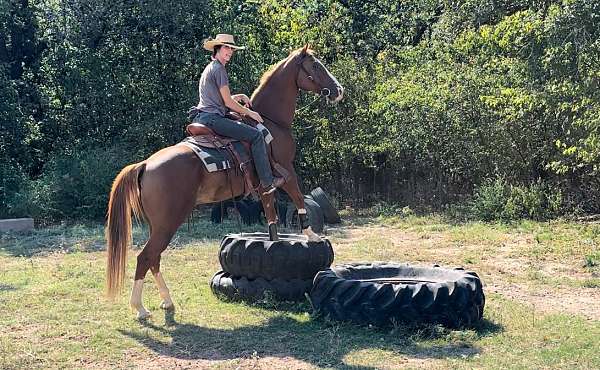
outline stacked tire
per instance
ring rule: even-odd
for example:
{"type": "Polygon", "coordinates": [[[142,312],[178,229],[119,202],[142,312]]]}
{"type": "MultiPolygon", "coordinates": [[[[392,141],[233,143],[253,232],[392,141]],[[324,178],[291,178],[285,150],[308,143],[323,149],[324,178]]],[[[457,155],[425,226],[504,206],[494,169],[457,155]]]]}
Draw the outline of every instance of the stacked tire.
{"type": "Polygon", "coordinates": [[[305,299],[305,294],[311,290],[314,277],[318,272],[329,268],[334,258],[333,250],[330,242],[326,239],[320,242],[309,242],[305,236],[293,234],[279,234],[280,241],[270,241],[267,233],[247,233],[226,235],[221,242],[219,257],[222,270],[216,273],[210,281],[210,286],[213,293],[231,300],[254,301],[269,297],[276,300],[289,301],[301,301],[305,299]]]}

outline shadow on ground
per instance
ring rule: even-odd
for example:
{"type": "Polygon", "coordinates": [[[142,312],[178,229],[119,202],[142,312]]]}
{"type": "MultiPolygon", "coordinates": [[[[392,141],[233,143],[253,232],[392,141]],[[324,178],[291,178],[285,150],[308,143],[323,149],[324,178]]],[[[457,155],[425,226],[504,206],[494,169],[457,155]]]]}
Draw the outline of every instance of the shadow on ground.
{"type": "Polygon", "coordinates": [[[17,289],[15,286],[6,284],[0,284],[0,292],[3,291],[13,291],[17,289]]]}
{"type": "MultiPolygon", "coordinates": [[[[104,225],[100,224],[80,225],[57,225],[26,232],[16,233],[0,233],[0,253],[4,253],[10,256],[26,257],[41,256],[56,253],[94,252],[106,250],[106,240],[104,234],[104,225]]],[[[240,230],[234,221],[229,221],[216,225],[207,220],[196,220],[193,224],[183,223],[170,243],[168,248],[178,248],[197,243],[219,243],[223,236],[229,233],[238,233],[240,230]]],[[[144,225],[136,225],[132,233],[134,249],[143,247],[148,237],[148,227],[144,225]]],[[[250,226],[244,226],[241,230],[247,232],[265,231],[259,224],[250,226]]]]}
{"type": "Polygon", "coordinates": [[[453,332],[438,326],[430,326],[409,328],[401,327],[378,329],[322,320],[298,321],[285,314],[270,319],[262,325],[248,326],[232,329],[207,328],[191,324],[181,324],[175,321],[174,312],[165,312],[165,327],[148,322],[142,322],[144,329],[138,332],[118,330],[124,335],[134,339],[159,355],[185,360],[209,360],[216,361],[248,358],[256,352],[260,357],[291,357],[318,366],[340,366],[350,369],[375,369],[375,367],[344,365],[344,357],[350,352],[367,349],[376,349],[393,352],[401,356],[420,360],[431,359],[468,358],[480,353],[471,341],[503,331],[502,327],[487,320],[481,322],[469,339],[457,339],[453,332]],[[157,335],[167,335],[172,340],[165,342],[154,339],[149,330],[155,331],[157,335]]]}
{"type": "MultiPolygon", "coordinates": [[[[106,240],[104,234],[104,224],[92,224],[88,225],[78,224],[76,225],[57,225],[20,233],[0,233],[0,254],[5,253],[11,256],[25,257],[42,256],[54,253],[94,252],[106,250],[106,240]]],[[[195,221],[183,223],[169,244],[169,248],[179,248],[198,243],[209,243],[218,244],[225,235],[234,233],[241,233],[268,232],[266,226],[258,224],[252,225],[244,225],[234,220],[227,220],[219,224],[214,224],[208,219],[196,217],[195,221]]],[[[137,225],[132,229],[133,249],[142,248],[148,237],[148,227],[144,225],[137,225]]],[[[278,233],[297,233],[297,230],[281,227],[278,233]]]]}

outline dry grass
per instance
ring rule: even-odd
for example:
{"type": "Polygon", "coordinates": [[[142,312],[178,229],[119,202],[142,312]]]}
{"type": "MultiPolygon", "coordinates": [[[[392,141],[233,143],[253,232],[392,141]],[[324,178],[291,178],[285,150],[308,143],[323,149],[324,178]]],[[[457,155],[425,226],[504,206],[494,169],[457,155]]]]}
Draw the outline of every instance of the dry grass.
{"type": "MultiPolygon", "coordinates": [[[[600,341],[600,299],[598,256],[600,241],[600,225],[564,222],[539,223],[525,222],[513,225],[454,224],[438,216],[410,217],[348,218],[342,226],[326,230],[336,252],[336,263],[355,261],[398,261],[429,265],[435,263],[451,267],[460,265],[480,273],[486,294],[485,320],[476,329],[450,330],[437,326],[398,326],[379,329],[329,321],[311,316],[309,304],[284,304],[268,301],[252,305],[220,301],[210,293],[207,282],[212,274],[219,269],[217,256],[219,236],[236,230],[235,223],[216,226],[200,221],[189,233],[184,225],[162,260],[163,273],[172,291],[177,308],[174,314],[160,312],[158,293],[152,282],[145,285],[145,304],[155,315],[148,323],[137,323],[127,308],[127,291],[114,303],[102,297],[105,260],[101,226],[60,227],[36,231],[27,235],[1,235],[0,242],[0,364],[1,369],[42,368],[122,368],[304,369],[323,368],[374,369],[420,368],[600,368],[600,359],[597,355],[600,341]]],[[[136,228],[134,238],[136,245],[144,243],[144,229],[136,228]]],[[[135,258],[131,255],[127,273],[132,276],[135,258]]]]}

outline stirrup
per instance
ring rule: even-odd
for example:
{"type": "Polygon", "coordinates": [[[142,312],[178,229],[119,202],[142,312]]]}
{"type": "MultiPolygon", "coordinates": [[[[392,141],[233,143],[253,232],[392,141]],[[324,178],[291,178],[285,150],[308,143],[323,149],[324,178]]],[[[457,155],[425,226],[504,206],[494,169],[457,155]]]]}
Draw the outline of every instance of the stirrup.
{"type": "Polygon", "coordinates": [[[272,185],[271,185],[261,194],[266,195],[267,195],[271,194],[277,190],[277,187],[276,187],[272,185]]]}
{"type": "Polygon", "coordinates": [[[268,187],[266,189],[263,193],[263,195],[268,195],[276,191],[277,188],[281,187],[286,183],[286,179],[285,178],[277,177],[273,180],[273,183],[268,187]]]}

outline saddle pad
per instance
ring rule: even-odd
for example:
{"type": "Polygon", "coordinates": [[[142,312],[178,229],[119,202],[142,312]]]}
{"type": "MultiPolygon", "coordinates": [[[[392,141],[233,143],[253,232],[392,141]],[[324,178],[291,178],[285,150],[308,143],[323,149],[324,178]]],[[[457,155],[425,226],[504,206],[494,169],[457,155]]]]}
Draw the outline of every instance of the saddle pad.
{"type": "MultiPolygon", "coordinates": [[[[193,150],[194,152],[204,164],[208,172],[213,172],[225,170],[234,167],[235,162],[230,153],[224,149],[210,148],[202,146],[201,142],[196,142],[195,137],[188,137],[176,145],[181,145],[186,146],[193,150]]],[[[238,141],[232,141],[231,143],[242,160],[243,162],[247,162],[251,157],[242,143],[238,141]]],[[[264,125],[259,123],[255,126],[262,134],[267,145],[273,141],[273,138],[270,132],[264,125]]]]}
{"type": "MultiPolygon", "coordinates": [[[[229,169],[235,167],[235,162],[230,153],[226,149],[208,148],[202,146],[197,143],[193,137],[188,137],[176,145],[186,146],[194,151],[194,152],[203,163],[208,172],[215,172],[229,169]]],[[[231,143],[243,162],[246,162],[250,159],[249,154],[243,144],[239,140],[231,143]]]]}

